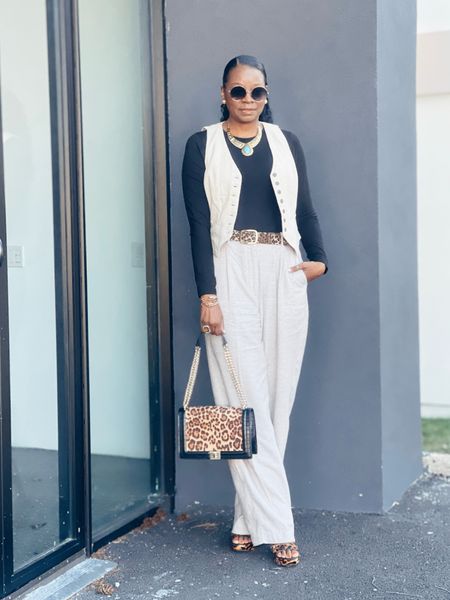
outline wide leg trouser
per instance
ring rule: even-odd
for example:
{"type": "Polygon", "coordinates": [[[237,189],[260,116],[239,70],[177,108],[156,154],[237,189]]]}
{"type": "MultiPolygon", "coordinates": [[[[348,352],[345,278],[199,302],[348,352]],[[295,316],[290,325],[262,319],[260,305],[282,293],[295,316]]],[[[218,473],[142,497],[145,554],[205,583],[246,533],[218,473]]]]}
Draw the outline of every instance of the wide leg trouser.
{"type": "MultiPolygon", "coordinates": [[[[289,428],[289,420],[298,384],[307,336],[309,313],[306,276],[302,270],[289,272],[289,267],[299,262],[294,251],[289,245],[243,244],[237,241],[229,241],[223,247],[219,256],[214,258],[217,292],[224,318],[225,334],[235,366],[249,406],[254,409],[257,435],[258,451],[251,459],[233,459],[228,462],[236,493],[235,498],[233,532],[239,534],[250,534],[254,545],[295,541],[295,536],[290,493],[284,465],[284,457],[289,428]]],[[[239,401],[225,363],[221,336],[206,335],[206,349],[215,404],[239,406],[239,401]]]]}

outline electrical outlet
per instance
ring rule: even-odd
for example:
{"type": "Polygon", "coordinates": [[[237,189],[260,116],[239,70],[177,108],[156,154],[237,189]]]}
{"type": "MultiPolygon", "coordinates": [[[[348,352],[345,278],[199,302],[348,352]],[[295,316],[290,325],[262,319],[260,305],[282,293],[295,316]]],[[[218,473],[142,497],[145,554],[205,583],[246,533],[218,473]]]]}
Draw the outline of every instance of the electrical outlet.
{"type": "Polygon", "coordinates": [[[145,257],[144,244],[140,242],[131,242],[131,266],[134,267],[140,268],[144,267],[145,261],[145,257]]]}
{"type": "Polygon", "coordinates": [[[9,246],[8,244],[7,251],[8,263],[8,267],[20,268],[24,267],[24,246],[9,246]]]}

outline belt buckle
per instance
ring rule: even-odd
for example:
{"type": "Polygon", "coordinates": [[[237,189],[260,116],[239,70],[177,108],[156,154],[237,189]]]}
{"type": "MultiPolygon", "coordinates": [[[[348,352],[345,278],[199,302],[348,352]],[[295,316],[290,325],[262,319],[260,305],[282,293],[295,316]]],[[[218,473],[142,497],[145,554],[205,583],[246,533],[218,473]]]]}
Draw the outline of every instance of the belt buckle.
{"type": "Polygon", "coordinates": [[[256,244],[258,240],[258,231],[255,229],[244,229],[243,231],[242,229],[240,235],[241,239],[240,241],[246,244],[256,244]],[[251,238],[250,240],[245,239],[246,234],[254,234],[254,239],[251,238]],[[243,233],[244,235],[244,239],[242,239],[243,233]]]}

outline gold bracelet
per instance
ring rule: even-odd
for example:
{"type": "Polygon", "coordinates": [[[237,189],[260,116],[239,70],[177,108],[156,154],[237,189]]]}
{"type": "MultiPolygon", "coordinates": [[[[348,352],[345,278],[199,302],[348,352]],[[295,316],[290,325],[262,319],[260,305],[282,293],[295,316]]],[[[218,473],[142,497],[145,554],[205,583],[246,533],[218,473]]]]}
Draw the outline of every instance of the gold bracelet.
{"type": "Polygon", "coordinates": [[[213,307],[217,305],[218,305],[218,301],[216,301],[212,303],[207,303],[203,301],[202,300],[201,304],[206,307],[213,307]]]}
{"type": "Polygon", "coordinates": [[[218,303],[218,297],[215,295],[206,295],[207,300],[202,297],[200,300],[202,305],[208,307],[212,307],[217,305],[218,303]]]}

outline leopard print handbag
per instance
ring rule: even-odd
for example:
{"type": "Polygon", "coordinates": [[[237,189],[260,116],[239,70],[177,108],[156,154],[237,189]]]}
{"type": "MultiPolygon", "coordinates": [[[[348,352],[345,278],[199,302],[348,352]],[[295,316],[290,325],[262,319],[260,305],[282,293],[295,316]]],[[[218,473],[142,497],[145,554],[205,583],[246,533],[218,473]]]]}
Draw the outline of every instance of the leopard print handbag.
{"type": "Polygon", "coordinates": [[[231,356],[225,336],[222,335],[224,353],[229,373],[238,396],[241,406],[239,407],[212,405],[200,406],[189,406],[190,401],[195,383],[200,359],[202,335],[209,335],[201,333],[198,338],[195,347],[194,355],[184,397],[183,406],[178,411],[178,430],[179,454],[180,458],[190,458],[216,460],[227,459],[251,458],[257,451],[256,425],[253,408],[248,407],[231,356]]]}

